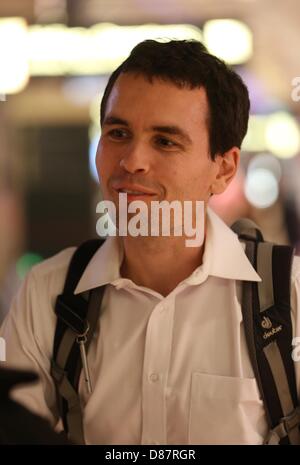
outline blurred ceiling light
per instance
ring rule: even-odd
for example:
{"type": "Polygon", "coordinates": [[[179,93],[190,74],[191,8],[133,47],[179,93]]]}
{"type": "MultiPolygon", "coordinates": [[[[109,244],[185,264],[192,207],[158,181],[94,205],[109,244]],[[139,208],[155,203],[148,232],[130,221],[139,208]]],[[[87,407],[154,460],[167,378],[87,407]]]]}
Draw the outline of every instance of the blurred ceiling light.
{"type": "Polygon", "coordinates": [[[284,111],[280,111],[267,115],[251,115],[249,120],[248,131],[242,145],[242,150],[251,152],[252,151],[268,151],[280,158],[290,158],[298,154],[300,150],[300,129],[294,117],[290,114],[284,111]]]}
{"type": "Polygon", "coordinates": [[[281,158],[290,158],[298,154],[300,150],[300,132],[298,124],[290,114],[286,112],[278,112],[269,116],[266,128],[266,145],[267,149],[276,155],[281,158]]]}
{"type": "Polygon", "coordinates": [[[265,168],[257,168],[250,170],[247,174],[245,185],[245,195],[247,199],[254,207],[259,208],[267,208],[273,205],[276,201],[278,197],[279,193],[279,185],[275,175],[274,176],[273,172],[265,168]]]}
{"type": "Polygon", "coordinates": [[[253,157],[249,163],[247,171],[249,173],[254,170],[263,168],[273,173],[273,174],[279,183],[282,175],[282,170],[280,161],[273,155],[269,153],[262,153],[253,157]]]}
{"type": "Polygon", "coordinates": [[[109,23],[94,24],[90,29],[82,28],[69,28],[61,24],[45,26],[34,25],[29,28],[29,50],[30,70],[31,74],[40,76],[49,75],[80,74],[84,75],[93,74],[109,74],[127,57],[134,46],[141,41],[147,39],[168,40],[169,38],[202,40],[202,33],[197,27],[190,25],[161,25],[149,24],[138,26],[120,26],[109,23]]]}
{"type": "Polygon", "coordinates": [[[264,115],[250,115],[247,133],[242,145],[242,150],[249,151],[262,151],[266,150],[265,132],[268,116],[264,115]]]}
{"type": "Polygon", "coordinates": [[[21,18],[5,18],[0,20],[0,42],[1,46],[0,53],[0,93],[9,94],[15,93],[21,91],[27,84],[29,77],[29,73],[27,51],[27,26],[25,20],[21,18]]]}
{"type": "Polygon", "coordinates": [[[227,63],[230,64],[237,64],[244,63],[251,58],[253,51],[253,43],[252,32],[243,22],[232,19],[218,19],[216,20],[209,20],[204,24],[203,33],[204,42],[210,52],[216,55],[227,63]]]}

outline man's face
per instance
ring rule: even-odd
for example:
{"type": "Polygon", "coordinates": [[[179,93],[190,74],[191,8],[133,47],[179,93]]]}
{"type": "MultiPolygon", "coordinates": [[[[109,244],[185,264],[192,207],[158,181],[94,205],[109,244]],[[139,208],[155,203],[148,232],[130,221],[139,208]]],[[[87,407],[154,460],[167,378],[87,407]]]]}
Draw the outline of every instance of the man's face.
{"type": "Polygon", "coordinates": [[[219,169],[218,164],[212,161],[209,155],[209,137],[207,124],[208,110],[208,102],[204,88],[191,89],[185,88],[178,88],[172,83],[154,79],[151,84],[142,76],[138,76],[128,73],[119,76],[110,94],[102,127],[102,132],[97,151],[96,163],[104,199],[114,201],[117,206],[118,192],[123,191],[143,191],[138,195],[128,195],[128,200],[143,200],[147,202],[154,200],[180,201],[189,200],[208,200],[210,193],[210,186],[217,176],[219,169]]]}

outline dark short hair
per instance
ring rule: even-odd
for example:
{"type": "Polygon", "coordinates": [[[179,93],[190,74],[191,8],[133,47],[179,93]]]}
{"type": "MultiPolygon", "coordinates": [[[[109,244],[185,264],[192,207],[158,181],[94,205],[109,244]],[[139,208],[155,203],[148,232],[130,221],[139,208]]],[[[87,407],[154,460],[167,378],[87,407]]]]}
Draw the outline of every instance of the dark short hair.
{"type": "Polygon", "coordinates": [[[191,89],[203,86],[206,90],[209,106],[208,124],[210,151],[210,155],[213,160],[217,154],[223,154],[235,145],[240,148],[247,131],[250,104],[248,91],[240,76],[223,61],[209,53],[202,43],[194,40],[173,40],[166,42],[160,42],[153,40],[146,40],[134,47],[129,56],[111,75],[106,86],[101,104],[101,126],[103,122],[108,98],[115,82],[121,73],[131,73],[144,76],[151,82],[156,78],[171,82],[180,88],[187,87],[191,89]]]}

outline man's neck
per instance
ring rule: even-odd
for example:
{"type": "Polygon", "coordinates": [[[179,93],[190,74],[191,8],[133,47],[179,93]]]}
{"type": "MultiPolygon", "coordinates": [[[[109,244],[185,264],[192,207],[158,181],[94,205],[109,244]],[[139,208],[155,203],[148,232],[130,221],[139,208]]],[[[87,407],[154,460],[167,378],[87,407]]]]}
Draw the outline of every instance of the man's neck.
{"type": "Polygon", "coordinates": [[[124,258],[120,271],[122,277],[130,279],[136,284],[142,286],[147,287],[159,293],[166,297],[178,284],[189,276],[196,268],[202,264],[202,260],[204,248],[204,244],[199,247],[186,247],[184,237],[132,237],[128,236],[123,238],[124,258]]]}

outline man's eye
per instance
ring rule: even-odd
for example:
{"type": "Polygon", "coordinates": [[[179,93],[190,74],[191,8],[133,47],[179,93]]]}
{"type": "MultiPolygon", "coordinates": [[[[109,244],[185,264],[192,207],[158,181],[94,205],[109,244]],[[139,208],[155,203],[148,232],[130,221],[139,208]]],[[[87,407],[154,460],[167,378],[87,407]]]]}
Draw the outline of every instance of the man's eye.
{"type": "Polygon", "coordinates": [[[178,144],[177,144],[170,140],[164,137],[159,137],[157,138],[156,139],[156,143],[161,146],[165,148],[169,148],[178,147],[178,144]]]}
{"type": "Polygon", "coordinates": [[[122,129],[113,129],[108,132],[108,135],[114,139],[121,140],[127,137],[127,131],[126,131],[122,129]]]}

